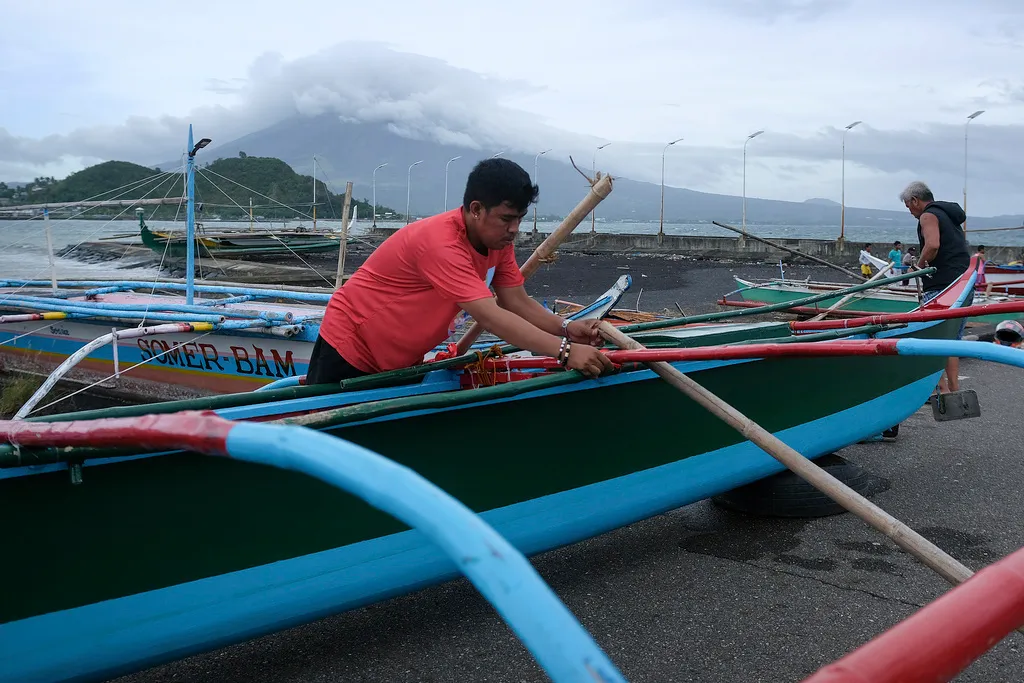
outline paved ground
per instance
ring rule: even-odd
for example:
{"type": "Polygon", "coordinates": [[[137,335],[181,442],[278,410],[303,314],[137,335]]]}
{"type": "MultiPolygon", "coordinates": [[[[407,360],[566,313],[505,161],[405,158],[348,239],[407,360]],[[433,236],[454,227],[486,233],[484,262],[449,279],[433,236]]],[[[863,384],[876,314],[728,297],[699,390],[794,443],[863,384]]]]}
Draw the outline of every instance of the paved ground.
{"type": "MultiPolygon", "coordinates": [[[[808,520],[759,519],[724,511],[706,501],[537,558],[534,565],[631,681],[796,682],[898,622],[948,589],[944,582],[851,514],[808,520]]],[[[525,650],[468,583],[460,581],[121,679],[119,683],[233,683],[461,681],[515,682],[547,680],[525,650]]],[[[888,487],[874,501],[976,570],[1024,545],[1024,470],[1020,445],[1024,440],[1019,398],[1024,389],[1024,373],[966,360],[961,369],[964,387],[978,389],[983,417],[955,422],[935,423],[927,407],[904,422],[897,442],[851,446],[841,454],[888,481],[888,487]]],[[[967,670],[957,681],[1024,681],[1024,636],[1011,635],[967,670]]]]}

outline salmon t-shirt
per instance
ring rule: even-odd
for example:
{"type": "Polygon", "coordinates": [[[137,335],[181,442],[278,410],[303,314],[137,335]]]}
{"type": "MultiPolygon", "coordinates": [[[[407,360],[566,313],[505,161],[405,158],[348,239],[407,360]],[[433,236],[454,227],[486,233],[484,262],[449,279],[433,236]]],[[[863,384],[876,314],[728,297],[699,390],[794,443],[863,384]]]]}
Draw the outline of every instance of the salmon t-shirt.
{"type": "Polygon", "coordinates": [[[461,309],[457,304],[492,297],[489,287],[515,287],[524,284],[524,279],[517,265],[513,245],[481,256],[468,241],[462,207],[404,226],[383,242],[345,284],[331,296],[320,329],[320,335],[350,364],[365,372],[378,372],[410,366],[421,362],[425,354],[448,337],[451,324],[461,309]]]}

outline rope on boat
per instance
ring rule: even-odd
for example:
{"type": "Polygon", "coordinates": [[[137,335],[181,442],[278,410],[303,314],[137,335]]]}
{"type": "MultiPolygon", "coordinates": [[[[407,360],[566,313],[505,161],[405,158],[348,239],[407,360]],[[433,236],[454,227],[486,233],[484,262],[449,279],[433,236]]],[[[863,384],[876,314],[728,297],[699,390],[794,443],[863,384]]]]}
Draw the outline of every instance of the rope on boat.
{"type": "Polygon", "coordinates": [[[489,363],[486,362],[492,358],[496,359],[504,356],[500,345],[496,344],[485,351],[476,350],[472,352],[478,360],[466,366],[466,370],[472,374],[481,376],[483,386],[494,386],[497,382],[497,377],[498,369],[493,362],[489,363]]]}

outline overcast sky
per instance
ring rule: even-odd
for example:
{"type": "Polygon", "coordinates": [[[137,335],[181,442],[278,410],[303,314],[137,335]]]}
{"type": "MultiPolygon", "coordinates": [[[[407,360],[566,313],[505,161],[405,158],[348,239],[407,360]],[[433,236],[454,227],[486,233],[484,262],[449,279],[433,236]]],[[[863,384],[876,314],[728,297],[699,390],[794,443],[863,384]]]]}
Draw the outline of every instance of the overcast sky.
{"type": "Polygon", "coordinates": [[[744,0],[517,1],[512,3],[392,0],[372,3],[236,0],[170,5],[121,0],[54,0],[4,6],[5,37],[0,42],[0,180],[25,180],[41,174],[58,176],[111,157],[151,164],[180,154],[188,121],[221,144],[295,114],[333,113],[351,120],[388,121],[405,134],[486,149],[510,148],[532,153],[551,146],[560,159],[572,153],[589,167],[596,144],[613,143],[598,154],[598,166],[619,175],[660,183],[662,146],[671,139],[686,138],[667,153],[667,184],[738,195],[742,188],[742,142],[749,132],[767,130],[748,145],[747,196],[801,201],[813,196],[840,200],[841,130],[853,120],[864,122],[847,134],[846,197],[848,205],[900,209],[896,195],[909,180],[923,179],[943,198],[963,201],[965,116],[980,108],[987,111],[969,126],[969,211],[976,216],[1024,212],[1024,2],[1017,0],[744,0]]]}

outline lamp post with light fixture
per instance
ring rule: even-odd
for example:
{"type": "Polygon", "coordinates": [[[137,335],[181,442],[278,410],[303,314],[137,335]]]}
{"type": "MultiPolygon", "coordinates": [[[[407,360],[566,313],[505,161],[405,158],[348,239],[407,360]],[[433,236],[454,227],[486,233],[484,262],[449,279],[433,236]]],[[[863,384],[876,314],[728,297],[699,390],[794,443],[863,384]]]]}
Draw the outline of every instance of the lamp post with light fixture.
{"type": "MultiPolygon", "coordinates": [[[[538,153],[535,157],[535,169],[533,181],[535,185],[538,184],[539,170],[538,165],[540,156],[541,156],[552,150],[549,148],[538,153]]],[[[534,217],[533,234],[536,235],[538,231],[537,224],[537,204],[535,201],[534,206],[534,217]]]]}
{"type": "Polygon", "coordinates": [[[841,202],[841,230],[839,238],[840,243],[844,241],[845,237],[845,137],[847,132],[861,123],[861,121],[856,121],[846,126],[842,135],[842,179],[841,202]]]}
{"type": "Polygon", "coordinates": [[[742,212],[742,228],[746,230],[746,144],[752,139],[764,133],[764,130],[759,130],[747,136],[743,146],[743,189],[742,212]]]}
{"type": "Polygon", "coordinates": [[[194,300],[194,276],[195,236],[195,156],[198,151],[207,146],[212,140],[208,138],[202,138],[193,145],[193,131],[190,123],[188,138],[188,145],[190,149],[187,155],[187,219],[188,233],[186,247],[186,305],[192,305],[194,300]]]}
{"type": "Polygon", "coordinates": [[[665,158],[668,147],[672,146],[683,140],[683,138],[679,138],[666,144],[663,150],[662,156],[661,181],[661,201],[659,234],[659,244],[663,238],[664,232],[663,228],[664,224],[664,207],[665,185],[665,158]]]}
{"type": "Polygon", "coordinates": [[[985,110],[978,110],[969,115],[965,124],[964,166],[964,184],[963,193],[964,201],[963,208],[965,215],[965,219],[963,225],[963,229],[966,234],[967,228],[967,167],[968,126],[970,122],[982,114],[985,110]]]}
{"type": "MultiPolygon", "coordinates": [[[[597,152],[612,144],[608,142],[597,147],[594,152],[592,163],[592,176],[596,181],[596,160],[597,152]]],[[[592,220],[592,228],[591,232],[592,234],[596,232],[596,208],[591,212],[592,220]]]]}
{"type": "Polygon", "coordinates": [[[445,179],[444,202],[443,211],[447,212],[448,208],[447,202],[448,196],[448,179],[449,165],[454,161],[462,158],[460,154],[460,156],[456,156],[448,160],[445,167],[445,179]]]}
{"type": "Polygon", "coordinates": [[[377,208],[375,182],[375,175],[378,170],[388,165],[386,162],[377,166],[372,173],[372,190],[373,212],[372,228],[376,228],[376,210],[377,208]]]}
{"type": "Polygon", "coordinates": [[[408,167],[407,180],[407,196],[406,225],[408,225],[410,221],[411,190],[411,174],[412,168],[424,162],[420,160],[415,162],[408,167]]]}

